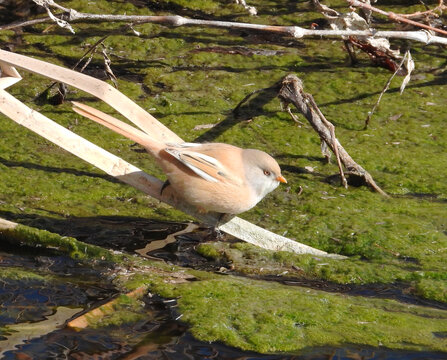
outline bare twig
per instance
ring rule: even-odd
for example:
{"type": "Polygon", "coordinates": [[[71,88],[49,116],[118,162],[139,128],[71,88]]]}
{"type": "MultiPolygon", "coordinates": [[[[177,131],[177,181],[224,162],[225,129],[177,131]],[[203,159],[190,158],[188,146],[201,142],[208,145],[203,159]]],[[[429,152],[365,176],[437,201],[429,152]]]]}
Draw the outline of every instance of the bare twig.
{"type": "Polygon", "coordinates": [[[286,105],[285,110],[291,117],[294,122],[301,126],[304,126],[304,123],[300,121],[299,120],[297,116],[292,112],[290,106],[288,105],[286,105]]]}
{"type": "MultiPolygon", "coordinates": [[[[436,13],[438,12],[442,13],[443,11],[447,9],[447,6],[445,5],[443,0],[439,0],[438,4],[435,8],[420,12],[416,12],[411,14],[397,14],[400,16],[406,18],[419,18],[427,16],[431,16],[438,17],[440,16],[436,13]]],[[[428,8],[427,5],[426,8],[428,8]]]]}
{"type": "Polygon", "coordinates": [[[86,62],[82,67],[79,72],[83,72],[90,62],[98,46],[104,42],[110,34],[109,34],[107,35],[106,35],[101,38],[88,48],[88,49],[81,57],[77,62],[72,68],[74,71],[82,61],[88,54],[90,56],[89,57],[86,62]]]}
{"type": "Polygon", "coordinates": [[[30,20],[20,21],[16,21],[12,23],[3,25],[0,25],[0,31],[3,30],[10,30],[18,28],[36,25],[44,23],[47,23],[52,22],[50,17],[46,16],[48,17],[44,17],[36,19],[30,20]]]}
{"type": "Polygon", "coordinates": [[[311,2],[313,6],[318,12],[322,13],[325,17],[330,18],[336,18],[340,16],[340,13],[337,11],[327,6],[328,5],[321,4],[319,0],[311,0],[311,2]]]}
{"type": "Polygon", "coordinates": [[[74,30],[68,22],[62,19],[58,18],[51,12],[50,7],[51,6],[60,9],[61,7],[52,0],[33,0],[36,4],[41,6],[45,8],[50,19],[58,25],[59,27],[67,29],[73,34],[75,34],[74,30]]]}
{"type": "Polygon", "coordinates": [[[440,34],[447,35],[447,31],[437,28],[418,22],[412,20],[391,12],[384,11],[365,3],[361,2],[357,0],[347,0],[350,5],[370,10],[380,14],[386,16],[391,20],[397,22],[401,22],[421,28],[439,33],[440,34]]]}
{"type": "Polygon", "coordinates": [[[388,196],[375,182],[372,177],[368,172],[355,162],[338,141],[329,127],[325,123],[325,121],[318,112],[313,110],[308,104],[309,94],[304,93],[302,81],[295,75],[291,74],[285,77],[282,81],[282,85],[278,97],[287,104],[291,103],[296,106],[299,111],[304,115],[311,125],[319,135],[322,140],[328,145],[335,154],[338,152],[340,160],[350,174],[356,175],[363,178],[366,184],[370,186],[374,190],[385,196],[388,196]]]}
{"type": "MultiPolygon", "coordinates": [[[[98,46],[103,43],[103,41],[111,34],[108,34],[99,39],[96,43],[89,47],[89,48],[81,57],[72,68],[74,71],[84,59],[88,54],[89,56],[86,61],[79,71],[82,73],[85,69],[90,63],[96,51],[98,46]]],[[[66,90],[65,84],[59,82],[59,89],[58,91],[60,99],[61,104],[65,99],[66,92],[60,90],[62,89],[66,90]]],[[[34,101],[40,97],[44,94],[48,93],[58,82],[53,82],[43,91],[37,95],[34,99],[34,101]]]]}
{"type": "Polygon", "coordinates": [[[117,87],[118,89],[117,80],[117,79],[110,66],[111,62],[111,61],[107,53],[105,48],[103,44],[102,54],[103,54],[105,70],[106,70],[106,73],[111,81],[112,81],[116,89],[117,87]]]}
{"type": "Polygon", "coordinates": [[[365,120],[364,129],[366,130],[367,129],[371,119],[383,96],[386,91],[388,90],[391,83],[393,79],[398,73],[402,67],[409,53],[407,52],[401,61],[398,67],[395,71],[390,77],[382,90],[377,100],[372,109],[368,114],[366,119],[365,120]]]}

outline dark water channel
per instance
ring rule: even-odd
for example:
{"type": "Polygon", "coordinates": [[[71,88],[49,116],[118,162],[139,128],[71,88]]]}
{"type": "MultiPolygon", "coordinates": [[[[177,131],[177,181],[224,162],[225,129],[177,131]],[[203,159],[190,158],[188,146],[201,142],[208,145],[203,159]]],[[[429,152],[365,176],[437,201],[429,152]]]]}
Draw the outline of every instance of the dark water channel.
{"type": "MultiPolygon", "coordinates": [[[[21,328],[14,328],[15,324],[37,324],[52,320],[59,311],[71,311],[74,317],[82,312],[96,307],[112,299],[117,293],[111,282],[109,275],[112,265],[105,262],[86,267],[69,258],[47,249],[39,251],[33,248],[19,247],[0,241],[0,271],[11,269],[22,269],[44,275],[43,278],[13,277],[0,283],[0,328],[7,325],[9,330],[0,334],[0,358],[5,359],[205,359],[428,359],[447,359],[446,353],[400,351],[354,346],[310,348],[298,354],[280,354],[266,355],[243,351],[220,344],[199,341],[189,334],[187,326],[179,320],[175,300],[159,298],[155,295],[143,297],[147,314],[143,320],[109,331],[87,328],[80,331],[74,331],[56,322],[43,331],[31,333],[21,328]],[[24,339],[15,341],[20,333],[24,339]]],[[[72,219],[68,221],[45,223],[47,229],[65,235],[69,235],[84,241],[131,252],[143,248],[150,242],[164,241],[169,234],[184,229],[186,224],[172,223],[159,223],[136,218],[121,218],[72,219]]],[[[164,247],[152,251],[148,255],[176,264],[212,271],[223,264],[213,264],[196,253],[193,248],[208,232],[200,230],[188,235],[182,234],[164,247]]],[[[380,289],[357,289],[310,283],[297,282],[276,277],[268,280],[279,281],[288,285],[309,286],[326,290],[352,293],[356,291],[363,296],[379,296],[395,298],[416,304],[422,301],[406,294],[407,298],[396,288],[381,293],[380,289]]]]}

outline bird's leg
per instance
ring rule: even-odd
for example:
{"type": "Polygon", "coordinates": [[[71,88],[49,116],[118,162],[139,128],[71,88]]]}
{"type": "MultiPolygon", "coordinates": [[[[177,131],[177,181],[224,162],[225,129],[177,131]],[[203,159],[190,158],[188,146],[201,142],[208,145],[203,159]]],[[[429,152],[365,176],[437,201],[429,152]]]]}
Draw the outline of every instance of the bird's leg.
{"type": "Polygon", "coordinates": [[[224,224],[229,221],[235,216],[234,214],[224,213],[220,213],[218,217],[217,221],[214,227],[214,231],[218,240],[222,240],[224,238],[224,234],[219,228],[219,226],[224,224]]]}
{"type": "Polygon", "coordinates": [[[223,240],[225,234],[216,226],[210,226],[206,228],[206,231],[203,240],[208,242],[219,241],[223,240]]]}
{"type": "Polygon", "coordinates": [[[166,180],[163,184],[160,191],[160,195],[162,195],[164,190],[170,185],[170,181],[168,180],[166,180]]]}
{"type": "Polygon", "coordinates": [[[208,238],[212,238],[214,240],[219,241],[224,240],[225,234],[225,233],[220,230],[219,226],[225,223],[231,219],[235,215],[224,213],[220,213],[215,215],[217,215],[217,220],[215,224],[210,226],[209,229],[210,234],[209,232],[208,238]]]}

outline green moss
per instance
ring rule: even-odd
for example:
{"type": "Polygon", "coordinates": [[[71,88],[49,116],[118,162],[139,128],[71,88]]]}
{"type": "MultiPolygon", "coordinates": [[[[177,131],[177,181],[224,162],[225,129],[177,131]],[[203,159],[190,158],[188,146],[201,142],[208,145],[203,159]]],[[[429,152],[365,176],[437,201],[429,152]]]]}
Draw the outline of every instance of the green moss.
{"type": "Polygon", "coordinates": [[[192,325],[191,331],[196,336],[207,341],[219,340],[244,349],[264,352],[295,351],[307,347],[329,345],[339,346],[348,343],[394,348],[419,350],[429,348],[443,351],[447,350],[445,341],[433,336],[434,331],[446,331],[447,312],[443,311],[405,305],[390,300],[368,299],[332,294],[296,287],[289,287],[265,282],[241,280],[228,276],[227,277],[178,286],[176,292],[180,297],[178,301],[184,320],[192,325]]]}
{"type": "Polygon", "coordinates": [[[222,256],[222,252],[218,251],[214,245],[210,244],[199,244],[196,249],[198,253],[207,258],[217,260],[221,258],[222,256]]]}
{"type": "Polygon", "coordinates": [[[61,236],[57,234],[23,225],[19,225],[13,229],[1,230],[0,235],[4,240],[24,244],[35,247],[54,248],[61,252],[66,254],[75,259],[83,259],[92,258],[116,262],[120,260],[119,256],[114,256],[108,251],[100,247],[84,243],[70,237],[61,236]]]}
{"type": "Polygon", "coordinates": [[[144,309],[144,303],[137,299],[129,297],[125,295],[121,295],[114,301],[113,305],[109,306],[99,307],[100,311],[105,311],[99,316],[93,316],[88,318],[88,322],[90,327],[98,329],[99,328],[112,327],[116,328],[125,325],[131,325],[145,318],[148,316],[144,309]]]}
{"type": "Polygon", "coordinates": [[[47,278],[46,277],[41,275],[42,274],[37,274],[28,270],[19,268],[11,267],[7,267],[9,268],[2,268],[2,270],[0,273],[0,279],[7,280],[17,280],[21,281],[26,282],[30,280],[35,280],[44,282],[47,278]]]}
{"type": "Polygon", "coordinates": [[[413,259],[397,256],[385,259],[365,260],[358,257],[351,257],[341,261],[328,258],[309,255],[298,255],[282,251],[268,251],[246,243],[227,244],[223,243],[207,243],[200,245],[197,249],[200,254],[216,261],[230,262],[233,269],[239,273],[243,273],[252,276],[280,275],[284,278],[311,280],[325,280],[333,283],[363,285],[369,284],[404,283],[409,284],[409,289],[416,295],[437,301],[446,302],[446,284],[447,274],[439,258],[440,266],[436,270],[432,263],[428,271],[426,265],[418,263],[413,259]]]}
{"type": "Polygon", "coordinates": [[[416,292],[422,296],[427,298],[436,300],[440,302],[447,303],[447,289],[446,274],[445,272],[443,278],[431,279],[422,278],[416,284],[416,292]]]}

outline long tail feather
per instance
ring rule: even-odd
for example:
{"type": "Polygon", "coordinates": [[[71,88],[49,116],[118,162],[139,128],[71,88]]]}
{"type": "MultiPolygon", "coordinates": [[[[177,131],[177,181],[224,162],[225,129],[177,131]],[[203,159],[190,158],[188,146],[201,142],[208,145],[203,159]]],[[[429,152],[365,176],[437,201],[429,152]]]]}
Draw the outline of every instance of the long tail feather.
{"type": "Polygon", "coordinates": [[[165,146],[165,145],[155,140],[147,134],[140,130],[101,111],[87,105],[73,101],[73,110],[77,113],[94,121],[110,129],[115,132],[124,136],[132,140],[145,147],[150,152],[156,151],[165,146]]]}

